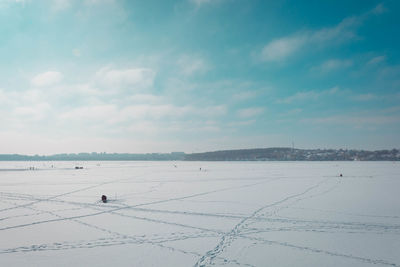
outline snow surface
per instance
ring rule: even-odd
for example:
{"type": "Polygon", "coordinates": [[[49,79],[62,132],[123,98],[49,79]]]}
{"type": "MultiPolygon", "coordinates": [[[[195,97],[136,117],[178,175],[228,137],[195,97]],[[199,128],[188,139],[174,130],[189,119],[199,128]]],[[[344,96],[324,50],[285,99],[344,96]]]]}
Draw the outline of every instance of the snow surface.
{"type": "Polygon", "coordinates": [[[0,266],[249,266],[400,266],[400,162],[133,162],[0,162],[0,266]],[[101,203],[102,194],[108,195],[109,203],[101,203]],[[82,165],[85,169],[73,169],[82,165]]]}

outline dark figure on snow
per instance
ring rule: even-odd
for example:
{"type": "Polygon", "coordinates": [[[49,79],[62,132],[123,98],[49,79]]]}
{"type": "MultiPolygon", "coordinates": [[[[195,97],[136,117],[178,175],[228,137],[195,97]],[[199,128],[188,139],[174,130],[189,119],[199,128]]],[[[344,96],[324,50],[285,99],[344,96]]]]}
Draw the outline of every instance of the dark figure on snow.
{"type": "Polygon", "coordinates": [[[106,195],[102,195],[102,197],[101,198],[103,203],[106,203],[107,202],[107,198],[106,195]]]}

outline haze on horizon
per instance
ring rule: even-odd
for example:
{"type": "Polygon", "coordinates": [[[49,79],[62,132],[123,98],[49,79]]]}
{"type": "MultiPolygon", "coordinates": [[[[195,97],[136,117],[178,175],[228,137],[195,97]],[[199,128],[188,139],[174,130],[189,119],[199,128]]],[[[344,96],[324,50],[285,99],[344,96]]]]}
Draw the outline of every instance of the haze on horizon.
{"type": "Polygon", "coordinates": [[[400,2],[392,0],[382,1],[304,1],[178,0],[174,1],[62,0],[0,0],[0,154],[45,154],[91,152],[141,153],[182,151],[187,153],[231,149],[263,147],[290,147],[293,141],[298,148],[349,148],[374,150],[400,148],[400,37],[398,33],[400,2]]]}

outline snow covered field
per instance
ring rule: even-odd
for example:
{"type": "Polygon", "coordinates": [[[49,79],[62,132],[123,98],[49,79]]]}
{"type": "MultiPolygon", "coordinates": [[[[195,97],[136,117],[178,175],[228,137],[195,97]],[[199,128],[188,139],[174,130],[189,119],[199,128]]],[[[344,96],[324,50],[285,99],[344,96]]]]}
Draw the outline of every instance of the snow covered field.
{"type": "Polygon", "coordinates": [[[0,162],[0,266],[248,266],[400,266],[400,162],[77,162],[0,162]],[[107,195],[109,202],[103,204],[100,200],[102,194],[107,195]],[[75,170],[75,165],[85,168],[75,170]]]}

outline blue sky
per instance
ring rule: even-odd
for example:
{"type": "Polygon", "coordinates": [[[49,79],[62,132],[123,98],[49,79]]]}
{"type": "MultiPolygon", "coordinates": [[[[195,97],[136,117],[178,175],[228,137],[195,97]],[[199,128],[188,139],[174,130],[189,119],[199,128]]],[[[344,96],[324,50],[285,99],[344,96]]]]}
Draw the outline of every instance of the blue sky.
{"type": "Polygon", "coordinates": [[[282,146],[304,148],[336,148],[383,149],[400,147],[400,37],[398,27],[400,23],[400,1],[302,1],[188,0],[166,1],[68,0],[41,1],[27,0],[0,0],[0,153],[49,154],[67,152],[129,152],[134,153],[183,151],[187,153],[225,149],[282,146]]]}

